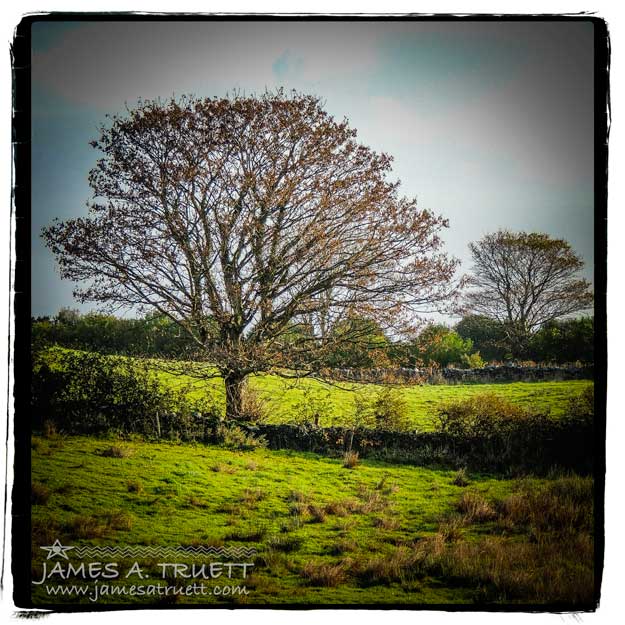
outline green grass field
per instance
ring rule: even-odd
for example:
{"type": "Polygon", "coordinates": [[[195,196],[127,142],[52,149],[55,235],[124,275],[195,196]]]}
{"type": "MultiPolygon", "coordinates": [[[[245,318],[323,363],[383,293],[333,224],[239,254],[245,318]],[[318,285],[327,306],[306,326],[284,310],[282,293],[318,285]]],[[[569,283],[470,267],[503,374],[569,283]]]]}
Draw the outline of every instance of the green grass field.
{"type": "MultiPolygon", "coordinates": [[[[459,475],[455,472],[364,461],[352,469],[344,468],[341,460],[297,452],[257,450],[242,453],[199,444],[176,444],[53,435],[49,438],[32,438],[32,474],[33,580],[41,579],[46,553],[40,549],[59,539],[64,546],[109,545],[255,547],[251,576],[227,581],[245,586],[247,593],[234,596],[146,597],[99,597],[98,602],[146,602],[280,604],[442,604],[484,602],[525,603],[590,602],[592,595],[592,480],[573,476],[512,480],[483,475],[459,475]]],[[[69,602],[91,604],[89,597],[48,597],[46,585],[84,583],[73,574],[66,579],[57,573],[44,584],[33,586],[33,600],[38,604],[69,602]]],[[[161,580],[158,557],[140,563],[151,577],[142,584],[189,584],[175,575],[161,580]]],[[[139,583],[136,577],[86,582],[89,588],[139,583]]],[[[133,558],[116,558],[121,571],[130,569],[133,558]]],[[[210,589],[226,582],[220,578],[205,582],[210,589]]],[[[192,562],[170,556],[165,562],[192,562]]]]}
{"type": "MultiPolygon", "coordinates": [[[[501,396],[515,404],[534,410],[548,413],[555,418],[561,417],[566,411],[570,400],[577,397],[594,383],[589,380],[574,381],[526,382],[489,384],[437,385],[405,385],[396,387],[406,400],[409,425],[415,429],[425,431],[433,429],[432,417],[440,406],[448,402],[463,400],[476,395],[491,393],[501,396]]],[[[323,426],[334,426],[349,425],[354,413],[354,402],[357,394],[373,395],[382,387],[372,384],[341,383],[329,384],[315,379],[305,378],[293,380],[274,375],[259,374],[249,376],[249,388],[256,392],[266,406],[266,422],[277,424],[297,421],[301,414],[301,406],[314,401],[324,406],[319,424],[323,426]]],[[[189,390],[189,395],[197,398],[208,397],[223,409],[225,405],[225,392],[221,378],[198,379],[187,374],[172,373],[163,369],[169,364],[154,360],[147,360],[162,385],[175,389],[184,388],[189,390]]],[[[48,350],[47,361],[52,364],[56,354],[67,350],[55,347],[48,350]]]]}
{"type": "MultiPolygon", "coordinates": [[[[447,402],[463,400],[476,395],[491,393],[504,397],[514,403],[537,411],[548,412],[555,418],[562,416],[566,410],[569,401],[593,385],[593,381],[581,380],[579,381],[521,382],[505,384],[423,385],[398,386],[398,390],[406,399],[411,424],[416,430],[432,430],[432,418],[438,407],[447,402]]],[[[274,375],[257,375],[250,377],[249,385],[267,404],[267,423],[286,423],[297,418],[298,406],[311,399],[323,402],[327,407],[327,411],[320,421],[321,426],[344,426],[354,412],[354,397],[359,392],[373,394],[381,387],[371,384],[343,384],[332,385],[313,379],[287,380],[274,375]]],[[[188,383],[193,385],[192,394],[197,397],[207,393],[221,405],[225,402],[223,385],[220,379],[202,381],[194,380],[185,376],[176,376],[160,373],[163,383],[177,387],[188,383]]]]}

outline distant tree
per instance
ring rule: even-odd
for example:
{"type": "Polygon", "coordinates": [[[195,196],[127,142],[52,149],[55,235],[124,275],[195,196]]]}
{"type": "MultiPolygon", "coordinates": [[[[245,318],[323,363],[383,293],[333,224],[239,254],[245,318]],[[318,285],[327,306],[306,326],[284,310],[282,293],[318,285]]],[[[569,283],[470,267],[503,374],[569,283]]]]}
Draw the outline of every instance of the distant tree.
{"type": "Polygon", "coordinates": [[[487,361],[500,361],[507,358],[507,349],[505,343],[505,325],[501,322],[482,315],[465,315],[454,327],[455,331],[464,339],[470,339],[473,345],[473,349],[479,352],[483,359],[487,361]]]}
{"type": "Polygon", "coordinates": [[[578,275],[584,264],[580,256],[575,253],[568,242],[539,233],[515,233],[503,230],[485,236],[479,241],[469,245],[475,266],[469,284],[473,289],[466,295],[464,311],[487,316],[504,323],[507,342],[514,357],[522,357],[526,355],[531,334],[541,326],[556,319],[589,309],[592,305],[593,295],[589,283],[578,275]]]}
{"type": "Polygon", "coordinates": [[[364,368],[387,367],[390,363],[387,353],[389,342],[380,325],[373,320],[364,318],[352,316],[337,323],[330,331],[328,337],[328,366],[336,368],[364,368]],[[332,342],[336,342],[336,349],[332,348],[332,342]]]}
{"type": "Polygon", "coordinates": [[[214,364],[225,381],[227,417],[240,417],[242,391],[247,375],[260,371],[294,375],[317,374],[327,357],[328,329],[351,313],[373,319],[384,328],[392,327],[426,309],[442,306],[455,289],[453,278],[458,262],[441,253],[440,231],[448,222],[398,194],[399,182],[388,182],[392,158],[356,142],[356,131],[326,114],[318,97],[278,92],[260,96],[144,102],[125,116],[114,116],[91,145],[104,154],[88,177],[94,194],[89,216],[56,223],[42,230],[44,239],[57,258],[63,278],[88,283],[75,293],[81,301],[111,303],[142,311],[156,310],[178,324],[194,343],[197,361],[208,364],[197,375],[214,376],[214,364]],[[218,333],[212,335],[209,324],[215,324],[218,333]],[[307,327],[296,339],[298,326],[307,327]],[[286,372],[295,363],[300,370],[286,372]]]}
{"type": "Polygon", "coordinates": [[[164,315],[151,313],[142,318],[123,318],[92,312],[83,315],[74,310],[69,316],[63,308],[53,319],[45,318],[33,319],[31,325],[32,346],[35,351],[50,345],[57,344],[65,347],[99,352],[105,354],[120,354],[159,357],[186,357],[192,344],[188,336],[182,332],[180,326],[164,315]]]}
{"type": "Polygon", "coordinates": [[[594,359],[594,320],[591,316],[582,318],[559,320],[549,322],[533,335],[530,344],[530,354],[533,359],[548,362],[564,363],[580,361],[586,363],[592,363],[594,359]]]}
{"type": "Polygon", "coordinates": [[[464,339],[456,332],[443,324],[431,324],[424,328],[420,333],[414,345],[414,353],[416,357],[416,364],[421,363],[426,366],[434,365],[444,367],[454,364],[459,365],[467,362],[466,358],[474,351],[471,339],[464,339]]]}

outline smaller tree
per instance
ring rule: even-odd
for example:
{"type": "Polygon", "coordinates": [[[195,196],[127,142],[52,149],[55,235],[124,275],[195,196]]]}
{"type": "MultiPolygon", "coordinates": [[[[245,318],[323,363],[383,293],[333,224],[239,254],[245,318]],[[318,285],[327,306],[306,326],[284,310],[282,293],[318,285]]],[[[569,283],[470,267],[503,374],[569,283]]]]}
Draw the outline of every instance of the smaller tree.
{"type": "Polygon", "coordinates": [[[432,324],[423,329],[416,340],[415,349],[415,354],[418,360],[427,366],[436,365],[442,367],[446,367],[453,364],[464,364],[473,350],[472,340],[468,339],[464,340],[458,333],[442,324],[432,324]]]}
{"type": "Polygon", "coordinates": [[[489,361],[497,361],[504,360],[507,356],[507,349],[505,345],[505,326],[501,322],[482,315],[466,315],[456,324],[454,328],[461,338],[466,340],[470,339],[473,344],[473,348],[480,353],[484,360],[489,361]]]}
{"type": "Polygon", "coordinates": [[[531,357],[535,360],[563,363],[579,361],[587,363],[594,362],[594,321],[592,317],[584,317],[577,319],[569,319],[549,322],[533,335],[530,344],[531,357]]]}
{"type": "Polygon", "coordinates": [[[582,259],[565,240],[552,238],[548,234],[523,232],[517,233],[501,230],[493,234],[489,234],[469,246],[474,262],[473,275],[469,280],[469,286],[474,287],[465,297],[464,311],[488,316],[504,324],[507,343],[514,357],[526,356],[531,334],[542,325],[559,318],[589,309],[592,305],[593,295],[589,282],[578,276],[584,264],[582,259]]]}
{"type": "Polygon", "coordinates": [[[369,369],[377,367],[386,367],[390,365],[390,361],[386,352],[389,342],[380,326],[376,321],[362,317],[352,315],[346,319],[338,322],[332,328],[329,334],[328,343],[329,356],[327,362],[331,368],[357,368],[369,369]]]}

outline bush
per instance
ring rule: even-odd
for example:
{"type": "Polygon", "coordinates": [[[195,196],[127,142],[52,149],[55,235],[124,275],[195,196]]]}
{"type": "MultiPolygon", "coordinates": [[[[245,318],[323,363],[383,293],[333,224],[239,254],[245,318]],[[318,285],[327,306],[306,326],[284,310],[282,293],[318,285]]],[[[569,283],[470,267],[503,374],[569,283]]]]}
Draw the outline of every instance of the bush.
{"type": "Polygon", "coordinates": [[[482,394],[463,400],[446,404],[440,408],[436,414],[435,421],[436,430],[445,434],[464,439],[480,438],[505,437],[515,434],[522,430],[533,429],[538,429],[550,423],[548,415],[533,412],[512,403],[505,399],[494,394],[482,394]]]}
{"type": "Polygon", "coordinates": [[[147,362],[121,357],[104,356],[96,353],[52,349],[33,354],[33,372],[31,382],[31,403],[35,429],[50,431],[57,430],[74,433],[92,433],[112,431],[123,434],[136,433],[160,438],[182,436],[188,439],[203,435],[203,431],[197,431],[199,414],[214,414],[218,409],[207,400],[190,400],[185,387],[175,390],[162,388],[147,362]]]}
{"type": "Polygon", "coordinates": [[[567,413],[563,420],[567,423],[576,422],[580,424],[592,425],[594,422],[595,411],[594,410],[594,386],[590,386],[575,398],[569,400],[567,413]]]}
{"type": "MultiPolygon", "coordinates": [[[[579,447],[583,439],[573,428],[568,429],[546,414],[524,409],[494,394],[483,394],[445,405],[438,410],[435,417],[435,430],[448,439],[453,456],[475,467],[509,471],[527,468],[537,471],[564,462],[565,466],[570,462],[578,465],[579,447]],[[565,447],[570,443],[575,449],[574,453],[565,447]]],[[[589,455],[585,452],[587,460],[589,455]]]]}
{"type": "Polygon", "coordinates": [[[258,448],[263,448],[267,447],[267,439],[262,435],[257,437],[252,433],[246,431],[237,425],[231,424],[221,424],[217,430],[217,442],[221,445],[228,449],[239,450],[252,450],[258,448]]]}
{"type": "Polygon", "coordinates": [[[461,359],[460,363],[464,368],[473,369],[479,369],[484,367],[485,363],[481,356],[479,352],[476,352],[472,354],[464,354],[461,359]]]}
{"type": "Polygon", "coordinates": [[[315,393],[309,388],[304,388],[302,399],[296,403],[293,410],[294,416],[294,422],[299,425],[303,425],[319,427],[322,421],[326,420],[331,416],[332,408],[329,391],[320,395],[315,393]]]}
{"type": "Polygon", "coordinates": [[[386,430],[401,431],[409,428],[408,407],[405,397],[398,389],[387,386],[380,388],[373,394],[363,392],[357,393],[354,397],[354,411],[352,419],[354,427],[386,430]]]}

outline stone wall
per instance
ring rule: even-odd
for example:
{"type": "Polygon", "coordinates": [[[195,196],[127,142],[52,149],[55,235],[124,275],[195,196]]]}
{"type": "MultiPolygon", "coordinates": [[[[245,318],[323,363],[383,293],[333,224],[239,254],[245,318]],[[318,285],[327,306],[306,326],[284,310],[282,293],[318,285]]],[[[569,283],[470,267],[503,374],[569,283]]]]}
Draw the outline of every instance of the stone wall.
{"type": "Polygon", "coordinates": [[[471,369],[447,368],[440,369],[434,368],[409,368],[347,369],[334,369],[331,373],[332,377],[339,381],[348,381],[370,383],[399,382],[418,384],[449,384],[550,381],[594,379],[594,365],[576,366],[521,366],[510,364],[471,369]]]}

